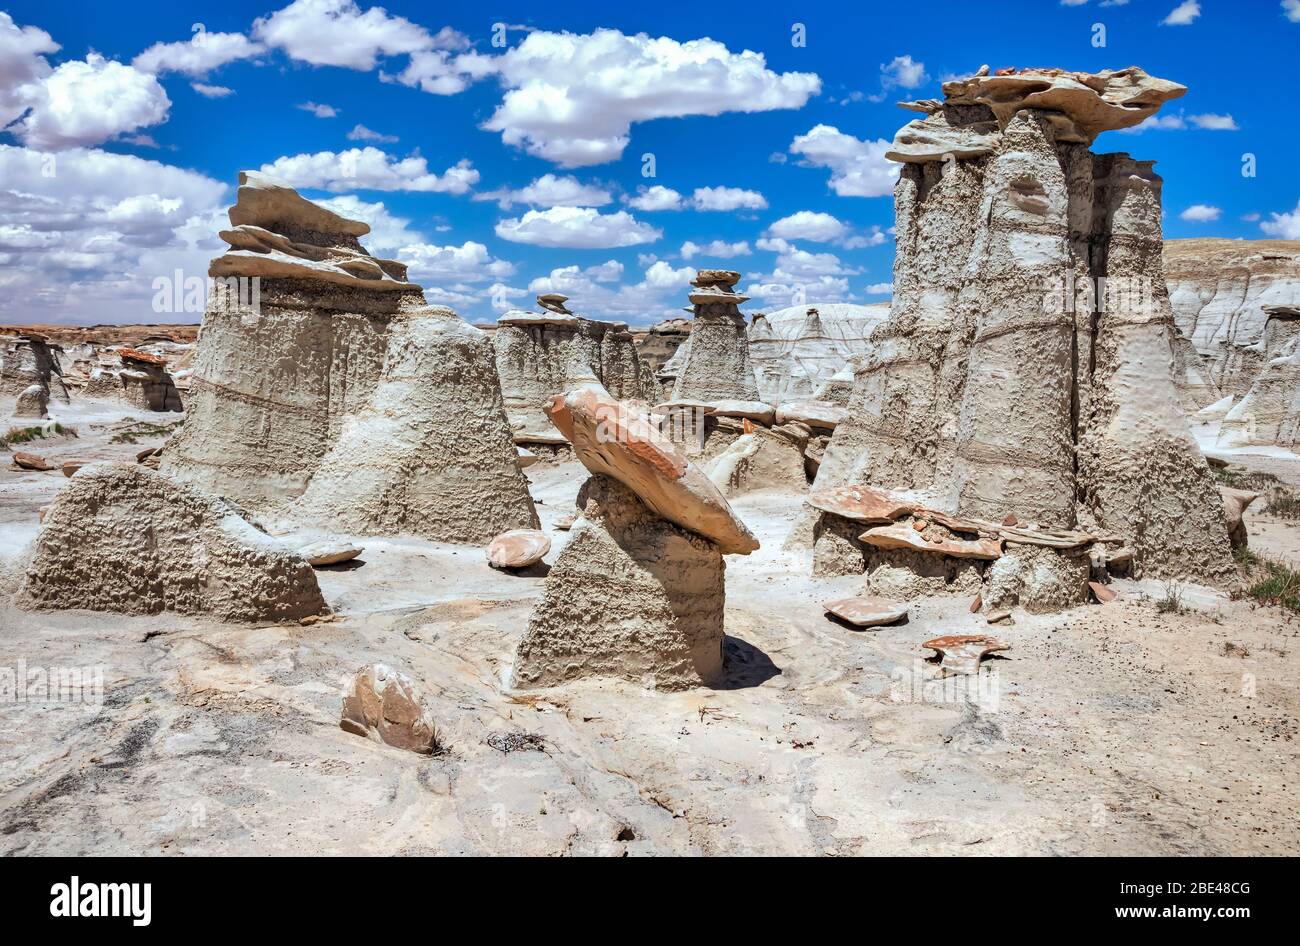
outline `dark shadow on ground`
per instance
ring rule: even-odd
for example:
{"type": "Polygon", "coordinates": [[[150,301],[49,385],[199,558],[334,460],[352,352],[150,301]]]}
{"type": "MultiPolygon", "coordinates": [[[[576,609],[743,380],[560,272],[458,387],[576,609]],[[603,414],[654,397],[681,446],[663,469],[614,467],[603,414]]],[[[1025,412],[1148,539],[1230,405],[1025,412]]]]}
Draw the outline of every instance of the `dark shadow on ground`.
{"type": "Polygon", "coordinates": [[[722,679],[713,687],[717,690],[734,690],[755,687],[780,674],[780,670],[765,653],[750,643],[729,635],[724,638],[723,647],[723,659],[724,667],[722,679]]]}

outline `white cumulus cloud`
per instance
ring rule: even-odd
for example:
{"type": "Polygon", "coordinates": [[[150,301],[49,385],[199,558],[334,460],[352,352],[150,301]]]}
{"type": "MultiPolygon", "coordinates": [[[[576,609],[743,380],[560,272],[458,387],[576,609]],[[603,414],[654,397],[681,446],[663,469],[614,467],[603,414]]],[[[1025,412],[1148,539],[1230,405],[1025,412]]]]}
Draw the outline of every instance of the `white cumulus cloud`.
{"type": "Polygon", "coordinates": [[[503,210],[518,204],[539,207],[589,207],[602,206],[613,201],[611,193],[603,187],[591,184],[585,184],[572,176],[548,173],[534,180],[524,187],[516,189],[506,188],[494,191],[486,191],[476,195],[474,200],[495,200],[503,210]]]}
{"type": "Polygon", "coordinates": [[[440,175],[429,171],[426,160],[418,155],[396,160],[377,148],[368,146],[339,152],[326,151],[282,157],[261,167],[261,171],[281,179],[295,188],[313,188],[336,192],[361,190],[432,192],[460,195],[467,193],[479,180],[479,173],[466,159],[449,168],[440,175]]]}
{"type": "Polygon", "coordinates": [[[501,220],[494,229],[500,238],[515,242],[548,247],[587,248],[617,248],[654,242],[662,235],[659,229],[638,221],[624,210],[605,215],[591,207],[553,207],[546,210],[529,210],[522,217],[501,220]]]}
{"type": "Polygon", "coordinates": [[[1201,12],[1200,5],[1196,0],[1185,0],[1176,7],[1161,21],[1161,25],[1189,25],[1199,17],[1201,12]]]}
{"type": "Polygon", "coordinates": [[[1271,236],[1281,239],[1300,240],[1300,203],[1298,203],[1296,209],[1288,213],[1272,213],[1269,220],[1260,222],[1260,229],[1271,236]]]}
{"type": "Polygon", "coordinates": [[[796,136],[788,149],[792,154],[801,155],[806,165],[827,168],[831,170],[830,187],[839,196],[875,197],[892,195],[898,174],[898,165],[884,158],[890,143],[882,139],[863,141],[825,124],[819,124],[803,135],[796,136]]]}
{"type": "Polygon", "coordinates": [[[1180,219],[1191,222],[1209,222],[1218,220],[1221,215],[1221,209],[1217,207],[1203,204],[1195,204],[1187,208],[1179,214],[1180,219]]]}
{"type": "Polygon", "coordinates": [[[251,41],[242,33],[210,33],[199,30],[189,42],[156,43],[137,56],[132,63],[133,67],[143,72],[156,74],[178,72],[194,77],[202,77],[228,62],[254,58],[265,51],[265,47],[251,41]]]}
{"type": "Polygon", "coordinates": [[[505,91],[502,102],[482,127],[501,134],[504,143],[565,167],[594,165],[619,159],[630,140],[632,124],[660,118],[798,108],[820,91],[821,81],[814,73],[777,73],[767,68],[764,55],[747,50],[734,54],[721,43],[705,38],[685,42],[642,34],[630,36],[613,29],[599,29],[588,35],[535,31],[500,56],[460,56],[461,67],[497,77],[505,91]]]}

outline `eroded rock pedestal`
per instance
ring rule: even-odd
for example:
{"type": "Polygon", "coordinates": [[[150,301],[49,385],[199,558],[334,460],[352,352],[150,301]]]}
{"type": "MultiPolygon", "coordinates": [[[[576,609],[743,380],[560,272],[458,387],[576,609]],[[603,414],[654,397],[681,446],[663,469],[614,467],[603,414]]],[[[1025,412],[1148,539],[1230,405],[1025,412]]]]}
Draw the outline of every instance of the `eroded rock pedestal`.
{"type": "Polygon", "coordinates": [[[909,104],[927,115],[900,130],[888,157],[905,162],[895,193],[898,241],[891,317],[872,334],[872,348],[859,362],[847,421],[837,427],[821,463],[813,491],[858,484],[905,492],[932,510],[998,522],[1009,513],[1040,527],[1105,531],[1130,540],[1140,574],[1223,583],[1234,575],[1218,495],[1183,414],[1173,376],[1175,329],[1161,268],[1160,179],[1147,163],[1122,154],[1092,154],[1087,145],[1101,130],[1132,125],[1185,89],[1131,69],[1092,75],[1040,69],[945,83],[945,100],[909,104]]]}
{"type": "Polygon", "coordinates": [[[516,654],[513,684],[517,687],[550,686],[589,676],[622,677],[656,689],[676,690],[716,682],[722,671],[722,659],[725,564],[715,544],[652,513],[629,488],[605,476],[592,476],[578,497],[581,514],[546,580],[545,591],[516,654]]]}
{"type": "Polygon", "coordinates": [[[675,356],[680,358],[670,400],[717,401],[759,401],[759,392],[751,361],[744,317],[737,307],[748,299],[733,290],[740,277],[738,272],[719,270],[699,270],[688,298],[694,308],[694,318],[690,334],[675,356]]]}
{"type": "Polygon", "coordinates": [[[516,652],[512,684],[517,687],[547,686],[590,676],[622,677],[656,689],[679,689],[715,682],[722,673],[725,554],[748,554],[759,545],[712,482],[642,415],[590,386],[552,400],[547,414],[574,446],[575,453],[593,475],[578,494],[579,517],[548,575],[544,595],[516,652]]]}
{"type": "Polygon", "coordinates": [[[233,248],[212,262],[209,274],[217,280],[203,320],[184,429],[168,447],[161,469],[259,513],[285,514],[315,524],[362,534],[405,533],[438,540],[484,542],[505,529],[536,526],[537,520],[509,433],[488,340],[448,309],[426,307],[420,286],[408,281],[403,263],[371,257],[357,240],[370,228],[313,204],[288,187],[258,174],[244,171],[230,217],[233,228],[220,234],[233,248]]]}
{"type": "Polygon", "coordinates": [[[404,309],[390,321],[383,370],[366,403],[343,423],[337,440],[323,458],[303,493],[289,508],[290,519],[357,535],[410,534],[441,541],[481,543],[506,530],[538,527],[537,516],[506,425],[488,338],[447,308],[404,309]]]}

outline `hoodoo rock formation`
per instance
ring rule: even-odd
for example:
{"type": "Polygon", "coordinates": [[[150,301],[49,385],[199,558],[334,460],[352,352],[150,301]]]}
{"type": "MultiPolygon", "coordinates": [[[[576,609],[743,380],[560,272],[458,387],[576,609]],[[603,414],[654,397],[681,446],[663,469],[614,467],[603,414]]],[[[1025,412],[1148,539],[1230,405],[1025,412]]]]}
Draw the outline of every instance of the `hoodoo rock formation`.
{"type": "Polygon", "coordinates": [[[345,219],[306,200],[286,186],[253,172],[240,172],[236,204],[229,213],[234,229],[220,233],[233,249],[214,260],[208,274],[235,282],[216,283],[209,299],[194,366],[186,426],[169,448],[163,470],[257,511],[277,509],[300,495],[341,431],[344,417],[362,409],[378,381],[386,352],[388,324],[404,308],[424,305],[419,286],[407,282],[403,264],[371,258],[356,239],[369,230],[366,224],[345,219]]]}
{"type": "Polygon", "coordinates": [[[112,368],[98,367],[93,369],[85,385],[84,394],[90,398],[118,399],[142,410],[157,412],[182,411],[183,407],[181,396],[170,373],[166,370],[167,358],[128,347],[120,347],[116,352],[121,364],[112,368]]]}
{"type": "Polygon", "coordinates": [[[699,270],[688,298],[695,310],[691,333],[679,351],[681,362],[676,372],[671,397],[672,401],[759,401],[759,393],[750,357],[745,320],[737,307],[749,298],[736,293],[734,288],[741,278],[739,272],[720,270],[699,270]]]}
{"type": "Polygon", "coordinates": [[[516,652],[513,677],[515,687],[541,687],[589,676],[618,676],[660,689],[680,689],[716,681],[722,672],[725,554],[749,554],[759,545],[713,483],[634,409],[590,387],[553,398],[546,411],[592,476],[578,494],[580,516],[547,578],[544,595],[516,652]]]}
{"type": "Polygon", "coordinates": [[[338,437],[289,511],[289,518],[358,535],[407,534],[442,541],[481,543],[508,529],[535,528],[539,523],[505,422],[489,339],[446,307],[404,309],[391,320],[382,372],[365,405],[344,420],[338,437]]]}
{"type": "Polygon", "coordinates": [[[658,400],[659,387],[649,366],[641,360],[627,325],[584,318],[569,311],[564,295],[552,293],[538,296],[539,313],[513,309],[500,316],[493,338],[497,370],[505,405],[517,444],[553,443],[555,435],[541,409],[552,396],[569,391],[577,383],[595,379],[615,398],[652,403],[658,400]]]}
{"type": "Polygon", "coordinates": [[[102,463],[81,467],[58,494],[45,516],[16,601],[30,610],[80,609],[138,614],[176,613],[213,615],[223,620],[243,622],[298,620],[327,610],[311,566],[298,554],[285,548],[252,524],[241,511],[219,499],[136,464],[102,463]]]}
{"type": "Polygon", "coordinates": [[[1147,163],[1122,154],[1093,154],[1087,146],[1099,131],[1133,125],[1186,90],[1132,68],[1092,75],[1041,69],[944,83],[945,100],[910,104],[927,115],[901,129],[888,156],[905,164],[895,191],[898,245],[890,319],[873,332],[871,350],[859,362],[847,421],[837,427],[820,465],[813,493],[851,485],[897,490],[944,514],[997,522],[1009,514],[1035,526],[1121,536],[1134,548],[1137,573],[1223,583],[1233,574],[1221,503],[1181,407],[1173,375],[1175,328],[1161,267],[1160,180],[1147,163]]]}
{"type": "Polygon", "coordinates": [[[52,348],[44,336],[36,332],[25,331],[0,342],[0,396],[16,397],[21,401],[18,416],[44,417],[47,404],[52,400],[65,404],[69,403],[69,395],[63,379],[57,348],[52,348]],[[39,413],[33,413],[39,407],[39,413]]]}
{"type": "Polygon", "coordinates": [[[230,229],[220,233],[233,249],[213,261],[209,274],[218,279],[209,300],[195,362],[186,425],[164,455],[163,471],[252,509],[364,534],[401,532],[438,540],[483,542],[505,529],[534,527],[538,522],[509,432],[488,340],[448,309],[426,306],[420,286],[408,281],[403,263],[371,257],[357,241],[369,228],[311,203],[288,187],[259,174],[242,171],[230,229]]]}

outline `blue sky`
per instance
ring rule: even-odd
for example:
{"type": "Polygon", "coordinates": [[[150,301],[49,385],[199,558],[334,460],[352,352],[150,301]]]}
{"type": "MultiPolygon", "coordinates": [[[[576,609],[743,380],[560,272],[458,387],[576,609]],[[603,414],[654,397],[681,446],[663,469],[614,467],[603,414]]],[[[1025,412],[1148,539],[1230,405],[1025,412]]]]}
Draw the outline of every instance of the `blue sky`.
{"type": "Polygon", "coordinates": [[[800,301],[884,301],[891,276],[893,210],[883,146],[912,115],[894,106],[898,99],[939,97],[941,79],[992,66],[1056,65],[1081,71],[1137,65],[1190,88],[1161,111],[1157,127],[1103,135],[1093,147],[1155,160],[1165,182],[1166,236],[1300,237],[1300,182],[1292,162],[1298,137],[1290,106],[1276,102],[1300,46],[1300,0],[1128,0],[815,4],[451,4],[309,0],[217,4],[0,2],[0,321],[198,321],[198,312],[157,312],[155,280],[204,275],[238,170],[266,168],[375,227],[369,249],[406,260],[430,296],[481,322],[545,289],[565,290],[582,313],[646,324],[677,312],[692,268],[723,263],[744,271],[757,310],[800,301]],[[1254,154],[1255,176],[1242,176],[1243,154],[1254,154]],[[643,176],[644,154],[654,155],[655,177],[643,176]]]}

